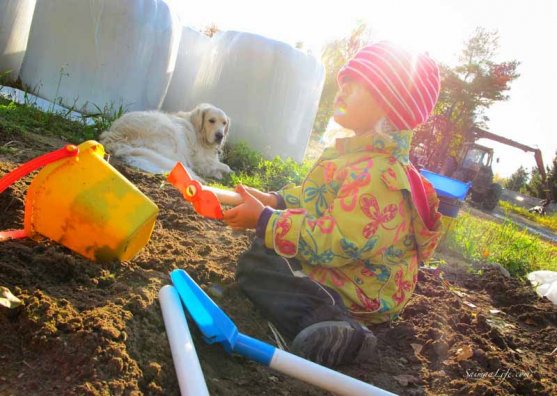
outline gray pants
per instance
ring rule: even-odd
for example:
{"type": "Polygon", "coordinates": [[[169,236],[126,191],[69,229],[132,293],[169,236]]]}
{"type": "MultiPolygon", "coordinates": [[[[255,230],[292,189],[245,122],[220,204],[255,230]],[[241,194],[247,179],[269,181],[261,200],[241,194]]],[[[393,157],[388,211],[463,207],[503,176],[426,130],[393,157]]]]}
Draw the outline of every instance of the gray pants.
{"type": "Polygon", "coordinates": [[[241,289],[262,312],[279,330],[285,336],[292,339],[303,329],[317,322],[330,321],[346,321],[350,323],[356,322],[350,315],[339,294],[335,291],[312,280],[302,272],[299,262],[295,259],[287,259],[278,255],[272,250],[265,248],[263,242],[260,238],[256,238],[249,250],[243,253],[239,258],[236,276],[237,281],[241,289]]]}

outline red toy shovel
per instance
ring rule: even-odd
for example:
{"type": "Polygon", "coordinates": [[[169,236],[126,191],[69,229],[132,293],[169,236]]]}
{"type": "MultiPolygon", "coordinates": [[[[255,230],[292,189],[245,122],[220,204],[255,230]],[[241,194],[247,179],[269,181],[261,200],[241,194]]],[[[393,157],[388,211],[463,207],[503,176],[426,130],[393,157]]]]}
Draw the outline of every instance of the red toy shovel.
{"type": "Polygon", "coordinates": [[[203,216],[214,219],[222,219],[223,215],[221,203],[234,206],[242,202],[241,196],[238,193],[211,187],[203,186],[199,181],[192,179],[183,164],[178,162],[168,176],[167,180],[181,192],[186,201],[191,202],[196,212],[203,216]]]}

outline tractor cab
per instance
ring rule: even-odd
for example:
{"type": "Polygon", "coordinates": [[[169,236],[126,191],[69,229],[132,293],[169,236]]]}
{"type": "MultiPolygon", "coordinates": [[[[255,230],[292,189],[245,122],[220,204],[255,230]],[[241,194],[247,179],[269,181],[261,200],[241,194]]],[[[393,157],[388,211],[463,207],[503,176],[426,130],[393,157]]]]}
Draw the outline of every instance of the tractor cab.
{"type": "Polygon", "coordinates": [[[461,173],[462,180],[466,182],[472,181],[477,177],[479,173],[484,172],[488,169],[492,172],[491,167],[493,159],[493,149],[491,148],[476,144],[469,144],[464,147],[461,163],[459,169],[461,173]]]}

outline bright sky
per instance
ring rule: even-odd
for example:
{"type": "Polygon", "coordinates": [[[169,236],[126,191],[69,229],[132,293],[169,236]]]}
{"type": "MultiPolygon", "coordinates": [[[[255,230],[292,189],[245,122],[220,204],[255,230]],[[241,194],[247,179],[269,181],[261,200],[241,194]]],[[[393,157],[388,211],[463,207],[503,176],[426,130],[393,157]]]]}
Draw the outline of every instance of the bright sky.
{"type": "MultiPolygon", "coordinates": [[[[427,51],[435,58],[452,66],[464,43],[477,26],[499,31],[500,49],[496,60],[503,61],[516,59],[522,62],[518,70],[521,75],[513,84],[508,101],[494,105],[487,113],[490,118],[488,130],[530,146],[541,147],[545,164],[550,164],[557,149],[557,129],[553,124],[553,118],[557,112],[557,53],[552,45],[557,36],[557,1],[547,0],[357,0],[276,0],[268,1],[238,0],[204,0],[196,2],[185,0],[174,0],[181,9],[183,24],[200,29],[214,22],[222,30],[233,30],[251,32],[292,44],[300,41],[318,57],[325,42],[350,34],[358,19],[367,22],[373,33],[372,39],[386,39],[427,51]]],[[[529,169],[535,165],[534,155],[490,141],[478,141],[493,148],[500,162],[494,165],[495,172],[507,178],[521,165],[529,169]]]]}

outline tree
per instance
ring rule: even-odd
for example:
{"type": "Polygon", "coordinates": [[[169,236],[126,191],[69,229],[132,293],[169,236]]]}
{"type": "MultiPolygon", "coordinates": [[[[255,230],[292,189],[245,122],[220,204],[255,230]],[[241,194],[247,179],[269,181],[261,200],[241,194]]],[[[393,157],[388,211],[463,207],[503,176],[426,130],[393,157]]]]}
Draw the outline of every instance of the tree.
{"type": "Polygon", "coordinates": [[[546,196],[545,190],[539,170],[537,167],[533,167],[530,174],[530,179],[528,183],[525,187],[526,192],[531,196],[544,199],[546,196]]]}
{"type": "Polygon", "coordinates": [[[508,180],[508,178],[506,178],[497,173],[495,173],[493,177],[493,182],[496,183],[497,183],[503,186],[507,184],[508,180]]]}
{"type": "Polygon", "coordinates": [[[358,50],[370,40],[371,33],[367,26],[364,22],[359,22],[352,31],[350,36],[329,42],[325,47],[322,53],[322,61],[324,65],[326,76],[319,106],[314,125],[314,133],[320,135],[324,132],[329,121],[333,114],[333,104],[336,93],[338,89],[336,77],[341,67],[356,54],[358,50]]]}
{"type": "Polygon", "coordinates": [[[457,157],[463,144],[475,140],[470,132],[472,126],[484,127],[489,118],[484,113],[493,103],[509,99],[507,93],[513,80],[519,77],[517,70],[519,64],[516,60],[498,63],[493,61],[498,45],[498,32],[489,32],[482,28],[477,28],[473,35],[467,40],[459,58],[459,64],[454,67],[440,64],[441,84],[441,90],[438,102],[428,122],[421,125],[416,131],[413,141],[413,147],[420,145],[426,148],[428,161],[426,166],[433,171],[440,171],[447,156],[457,157]]]}
{"type": "Polygon", "coordinates": [[[549,195],[552,200],[557,200],[557,151],[551,165],[552,166],[546,166],[546,184],[543,183],[538,167],[533,167],[530,174],[530,179],[528,183],[525,187],[526,192],[530,195],[541,199],[545,199],[549,196],[547,195],[549,189],[549,195]]]}
{"type": "Polygon", "coordinates": [[[508,189],[517,192],[521,192],[526,186],[528,179],[528,173],[526,169],[521,165],[509,178],[505,186],[508,189]]]}
{"type": "Polygon", "coordinates": [[[554,201],[557,201],[557,152],[556,150],[555,156],[553,160],[552,165],[548,170],[547,175],[547,182],[550,192],[551,196],[554,201]]]}

